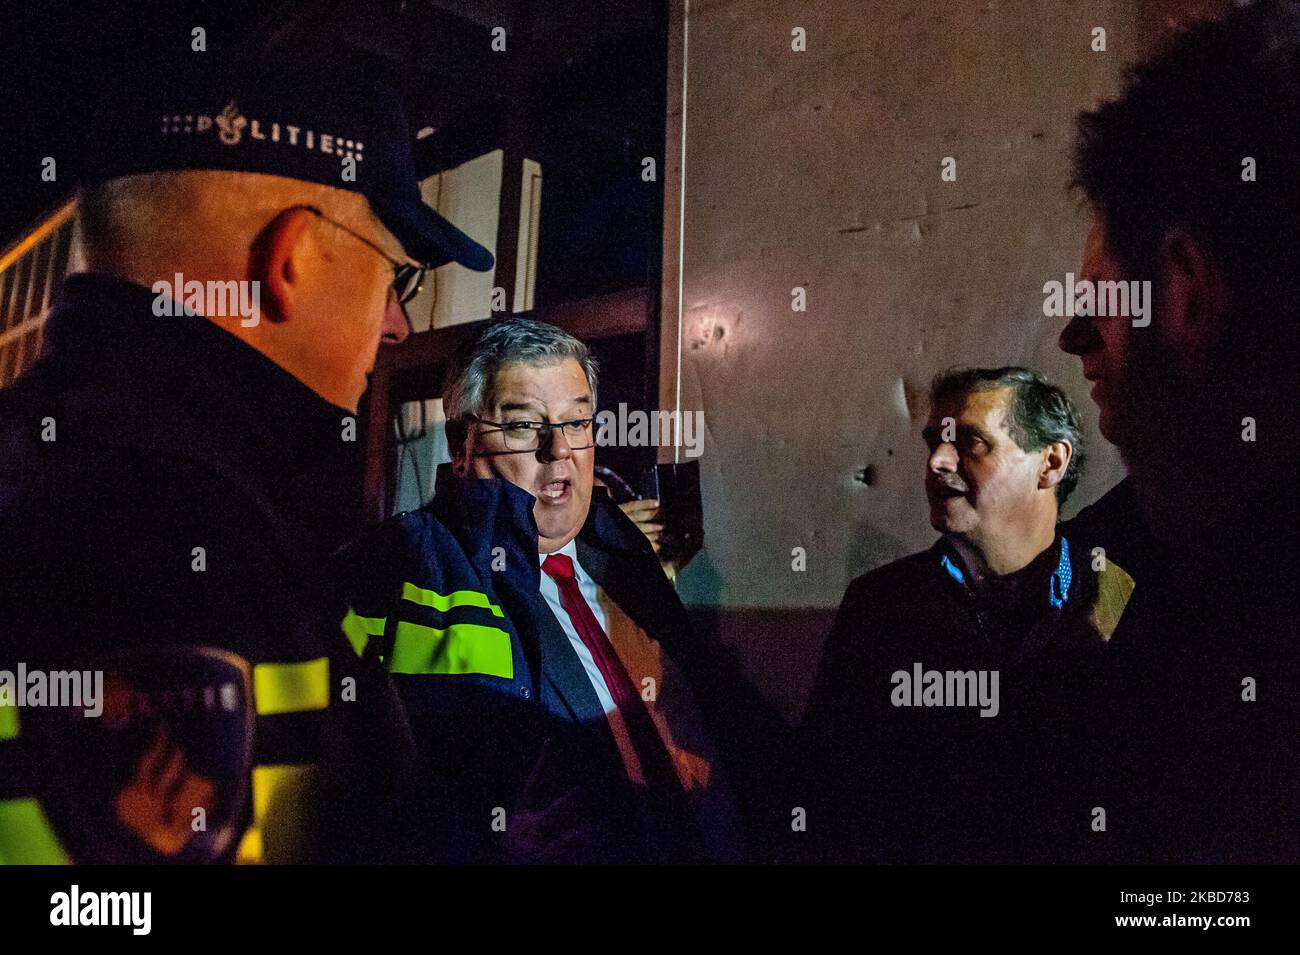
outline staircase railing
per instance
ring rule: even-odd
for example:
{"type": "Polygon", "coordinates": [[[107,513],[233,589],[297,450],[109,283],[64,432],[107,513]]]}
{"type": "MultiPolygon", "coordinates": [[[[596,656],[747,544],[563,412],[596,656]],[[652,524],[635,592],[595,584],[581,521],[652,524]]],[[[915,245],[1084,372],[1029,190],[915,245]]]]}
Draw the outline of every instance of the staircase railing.
{"type": "Polygon", "coordinates": [[[0,388],[7,387],[35,362],[41,352],[45,323],[60,279],[76,266],[74,234],[76,227],[76,202],[74,198],[68,201],[0,255],[0,388]]]}

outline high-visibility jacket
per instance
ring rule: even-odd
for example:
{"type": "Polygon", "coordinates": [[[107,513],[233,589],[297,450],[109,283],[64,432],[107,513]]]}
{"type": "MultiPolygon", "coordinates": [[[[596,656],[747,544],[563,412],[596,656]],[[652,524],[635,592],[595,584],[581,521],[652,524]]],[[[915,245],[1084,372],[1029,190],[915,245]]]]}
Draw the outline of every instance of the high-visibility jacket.
{"type": "MultiPolygon", "coordinates": [[[[347,626],[358,652],[390,669],[429,774],[420,802],[403,814],[412,827],[406,840],[412,860],[491,862],[511,859],[510,829],[527,811],[540,810],[567,793],[566,822],[581,821],[583,843],[557,861],[613,862],[739,858],[741,837],[716,740],[724,671],[697,640],[680,600],[640,530],[598,489],[576,542],[579,560],[625,617],[641,628],[652,654],[671,658],[676,676],[660,689],[659,706],[690,694],[702,715],[687,758],[702,757],[686,802],[672,818],[700,817],[707,838],[692,839],[647,811],[641,792],[630,785],[616,742],[590,679],[539,588],[540,564],[532,495],[502,479],[461,478],[442,467],[431,504],[393,519],[354,542],[340,555],[341,585],[352,609],[347,626]]],[[[636,686],[643,687],[643,674],[634,664],[627,669],[636,686]]]]}
{"type": "Polygon", "coordinates": [[[381,816],[381,790],[397,777],[400,755],[387,679],[363,671],[339,628],[346,610],[318,581],[326,557],[346,531],[339,497],[353,448],[349,413],[326,402],[255,350],[202,317],[156,317],[150,290],[102,275],[69,277],[50,320],[42,359],[0,399],[0,695],[8,673],[26,675],[0,710],[0,859],[6,862],[356,859],[377,844],[369,810],[350,820],[346,813],[365,805],[381,816]],[[69,689],[72,673],[85,674],[81,700],[38,698],[37,683],[69,689]],[[84,703],[102,678],[98,715],[84,703]]]}

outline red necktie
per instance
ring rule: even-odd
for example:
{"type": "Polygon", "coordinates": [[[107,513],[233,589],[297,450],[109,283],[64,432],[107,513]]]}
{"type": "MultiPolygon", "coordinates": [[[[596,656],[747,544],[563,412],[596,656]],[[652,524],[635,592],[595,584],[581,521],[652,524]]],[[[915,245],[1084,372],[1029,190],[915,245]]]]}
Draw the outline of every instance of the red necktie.
{"type": "Polygon", "coordinates": [[[690,850],[699,843],[686,814],[681,782],[647,708],[607,635],[578,587],[571,558],[562,554],[550,554],[542,562],[542,568],[560,590],[560,603],[585,647],[590,653],[620,713],[638,759],[662,826],[667,845],[658,847],[666,853],[663,861],[679,861],[690,859],[690,850]]]}
{"type": "Polygon", "coordinates": [[[571,558],[557,553],[546,556],[541,568],[556,582],[562,604],[579,636],[591,654],[617,707],[622,709],[630,704],[634,698],[639,702],[640,697],[608,638],[580,590],[571,558]]]}
{"type": "Polygon", "coordinates": [[[541,568],[557,583],[561,602],[580,638],[591,654],[616,706],[622,715],[631,741],[641,763],[647,783],[680,791],[680,783],[672,766],[665,747],[641,698],[609,639],[580,590],[571,558],[555,552],[545,558],[541,568]]]}

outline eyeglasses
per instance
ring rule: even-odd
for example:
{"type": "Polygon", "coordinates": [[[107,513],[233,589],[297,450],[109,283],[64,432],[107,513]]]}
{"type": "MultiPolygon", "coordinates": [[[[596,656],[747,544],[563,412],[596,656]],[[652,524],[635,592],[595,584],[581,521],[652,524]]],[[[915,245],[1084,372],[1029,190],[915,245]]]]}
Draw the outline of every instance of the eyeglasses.
{"type": "Polygon", "coordinates": [[[553,423],[522,420],[509,422],[494,422],[471,415],[471,419],[481,424],[492,425],[495,431],[500,432],[508,449],[515,451],[535,451],[541,447],[542,434],[562,430],[566,441],[572,450],[582,450],[593,446],[593,417],[553,423]]]}
{"type": "Polygon", "coordinates": [[[366,245],[382,256],[393,266],[394,272],[393,287],[399,303],[405,312],[405,305],[420,293],[429,268],[410,260],[404,262],[389,255],[386,251],[364,236],[325,215],[320,209],[310,205],[302,204],[285,208],[284,212],[300,209],[310,212],[366,245]]]}

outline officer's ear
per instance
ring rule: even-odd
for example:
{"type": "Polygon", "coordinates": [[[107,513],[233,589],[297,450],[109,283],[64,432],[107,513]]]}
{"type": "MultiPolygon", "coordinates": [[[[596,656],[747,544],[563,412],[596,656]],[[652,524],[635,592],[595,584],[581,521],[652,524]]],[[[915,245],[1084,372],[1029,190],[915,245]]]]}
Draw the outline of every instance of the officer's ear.
{"type": "Polygon", "coordinates": [[[292,313],[304,275],[305,237],[314,217],[310,211],[300,208],[286,210],[277,216],[259,233],[252,246],[250,263],[252,278],[260,283],[262,306],[266,317],[273,322],[284,322],[292,313]]]}
{"type": "Polygon", "coordinates": [[[1164,235],[1157,250],[1156,265],[1158,279],[1156,299],[1160,303],[1164,328],[1162,340],[1175,351],[1170,359],[1187,363],[1182,370],[1184,374],[1203,374],[1224,325],[1223,317],[1229,307],[1229,295],[1222,267],[1205,242],[1183,229],[1173,228],[1164,235]]]}

